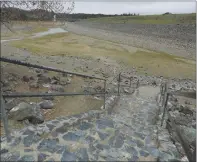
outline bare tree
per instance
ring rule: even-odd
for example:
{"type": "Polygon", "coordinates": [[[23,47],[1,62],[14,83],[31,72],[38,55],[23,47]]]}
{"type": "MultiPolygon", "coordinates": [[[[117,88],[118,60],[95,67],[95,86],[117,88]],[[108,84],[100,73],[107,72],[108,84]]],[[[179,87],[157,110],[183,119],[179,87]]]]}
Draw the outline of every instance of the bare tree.
{"type": "Polygon", "coordinates": [[[57,16],[59,12],[60,13],[67,13],[67,14],[71,13],[74,8],[74,2],[71,0],[65,0],[61,1],[57,0],[42,1],[38,0],[34,1],[24,0],[23,1],[19,0],[13,0],[11,1],[2,1],[0,2],[1,10],[1,24],[3,24],[8,28],[11,30],[11,29],[9,26],[13,17],[18,20],[21,20],[21,16],[20,11],[21,9],[30,10],[36,14],[38,18],[38,20],[42,20],[44,15],[47,12],[51,12],[56,14],[57,16]],[[14,14],[13,16],[13,12],[14,10],[14,14]]]}

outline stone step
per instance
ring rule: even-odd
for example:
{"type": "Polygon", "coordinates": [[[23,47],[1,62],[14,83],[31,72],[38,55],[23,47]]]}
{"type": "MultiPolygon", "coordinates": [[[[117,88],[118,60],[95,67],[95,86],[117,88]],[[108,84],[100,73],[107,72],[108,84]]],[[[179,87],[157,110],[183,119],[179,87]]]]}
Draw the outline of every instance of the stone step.
{"type": "Polygon", "coordinates": [[[37,126],[30,126],[14,134],[14,137],[11,143],[2,142],[1,157],[3,161],[62,161],[92,161],[94,160],[101,161],[99,160],[114,161],[118,160],[123,161],[142,161],[146,160],[151,161],[156,161],[158,160],[167,161],[171,159],[179,159],[179,155],[176,151],[173,144],[165,140],[169,140],[165,131],[165,136],[159,137],[159,140],[164,140],[165,142],[166,143],[158,142],[158,126],[155,122],[158,109],[156,101],[152,99],[148,102],[142,98],[138,97],[134,95],[132,96],[122,96],[119,101],[110,114],[105,113],[98,111],[94,111],[69,117],[64,117],[53,120],[37,126]]]}

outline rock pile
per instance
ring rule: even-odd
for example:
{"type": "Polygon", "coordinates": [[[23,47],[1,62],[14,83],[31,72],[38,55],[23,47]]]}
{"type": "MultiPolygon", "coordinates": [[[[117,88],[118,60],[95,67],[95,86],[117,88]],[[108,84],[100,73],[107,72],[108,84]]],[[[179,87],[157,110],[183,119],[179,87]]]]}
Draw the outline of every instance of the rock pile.
{"type": "MultiPolygon", "coordinates": [[[[168,121],[166,126],[171,134],[171,137],[180,153],[183,155],[185,154],[184,151],[183,147],[186,147],[180,144],[182,143],[177,135],[181,132],[181,136],[184,138],[184,142],[188,144],[191,150],[191,152],[193,152],[196,146],[196,109],[194,104],[192,104],[192,100],[194,103],[196,100],[195,98],[191,98],[187,96],[178,96],[180,95],[189,94],[192,92],[185,93],[181,93],[181,90],[179,89],[183,89],[183,87],[179,87],[178,90],[178,92],[180,92],[175,95],[170,96],[168,104],[168,113],[166,121],[167,120],[168,121]],[[171,120],[173,120],[175,124],[179,129],[179,132],[175,131],[173,126],[169,126],[171,125],[171,120]]],[[[176,92],[177,89],[175,88],[178,86],[172,86],[176,92]]]]}

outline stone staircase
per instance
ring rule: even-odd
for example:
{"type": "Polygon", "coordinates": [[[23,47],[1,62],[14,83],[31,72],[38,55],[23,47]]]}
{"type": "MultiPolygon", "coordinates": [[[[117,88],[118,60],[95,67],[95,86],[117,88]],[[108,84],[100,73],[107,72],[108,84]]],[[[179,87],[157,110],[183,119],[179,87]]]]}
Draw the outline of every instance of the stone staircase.
{"type": "Polygon", "coordinates": [[[20,131],[15,132],[13,135],[13,140],[9,143],[5,142],[5,138],[1,138],[1,159],[4,161],[94,161],[92,160],[102,161],[166,161],[174,159],[180,159],[179,155],[175,147],[170,140],[167,131],[163,128],[159,128],[157,123],[158,112],[159,108],[156,101],[156,97],[159,92],[159,87],[141,87],[131,96],[121,96],[118,102],[109,114],[104,111],[92,111],[82,114],[69,117],[63,117],[50,121],[49,121],[37,126],[30,126],[20,131]]]}

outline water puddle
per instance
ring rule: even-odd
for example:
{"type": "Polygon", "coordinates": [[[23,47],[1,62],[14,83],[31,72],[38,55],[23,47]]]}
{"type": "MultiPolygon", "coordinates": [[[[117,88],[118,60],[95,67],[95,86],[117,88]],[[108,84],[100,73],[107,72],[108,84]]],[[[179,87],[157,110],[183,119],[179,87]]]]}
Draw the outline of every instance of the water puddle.
{"type": "Polygon", "coordinates": [[[48,31],[36,33],[32,38],[42,37],[43,36],[51,34],[64,33],[69,31],[67,31],[61,28],[52,28],[48,30],[48,31]]]}
{"type": "Polygon", "coordinates": [[[19,38],[17,39],[11,39],[5,40],[1,40],[1,43],[5,42],[18,40],[22,40],[24,38],[19,38]]]}
{"type": "MultiPolygon", "coordinates": [[[[61,28],[51,28],[47,31],[43,32],[35,33],[34,36],[30,37],[31,38],[37,38],[48,35],[53,34],[62,33],[69,32],[61,28]]],[[[11,41],[19,40],[23,40],[25,38],[18,38],[16,39],[11,39],[5,40],[1,40],[1,43],[11,41]]]]}

